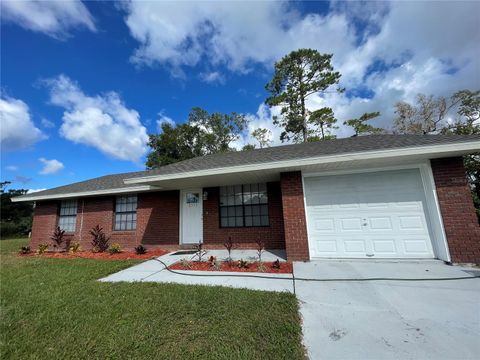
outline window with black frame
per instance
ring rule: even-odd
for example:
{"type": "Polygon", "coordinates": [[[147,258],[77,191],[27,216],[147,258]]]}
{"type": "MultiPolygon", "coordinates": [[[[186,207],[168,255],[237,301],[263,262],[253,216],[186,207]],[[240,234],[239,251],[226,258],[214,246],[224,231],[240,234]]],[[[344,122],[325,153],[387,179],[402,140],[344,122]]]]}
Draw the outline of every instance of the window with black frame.
{"type": "Polygon", "coordinates": [[[252,184],[228,186],[220,187],[220,227],[244,227],[269,226],[268,207],[268,202],[267,187],[265,183],[252,184]]]}
{"type": "Polygon", "coordinates": [[[123,230],[136,230],[136,224],[137,216],[136,212],[137,208],[137,195],[127,195],[125,196],[117,196],[116,200],[115,213],[115,217],[114,230],[120,231],[123,230]]]}
{"type": "Polygon", "coordinates": [[[65,201],[61,201],[59,215],[58,225],[60,229],[66,232],[75,232],[76,219],[77,213],[77,200],[67,200],[65,201]]]}

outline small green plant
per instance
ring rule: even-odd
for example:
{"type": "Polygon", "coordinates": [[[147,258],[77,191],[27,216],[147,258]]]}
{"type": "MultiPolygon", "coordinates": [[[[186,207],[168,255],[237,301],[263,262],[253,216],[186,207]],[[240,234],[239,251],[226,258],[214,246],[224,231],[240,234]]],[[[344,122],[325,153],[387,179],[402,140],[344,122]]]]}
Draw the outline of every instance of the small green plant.
{"type": "Polygon", "coordinates": [[[41,254],[40,255],[44,253],[48,250],[49,245],[44,243],[38,245],[37,254],[41,254]]]}
{"type": "Polygon", "coordinates": [[[56,251],[60,250],[60,248],[64,241],[65,231],[63,230],[58,226],[57,226],[54,232],[51,237],[51,239],[53,242],[53,246],[55,250],[56,251]]]}
{"type": "Polygon", "coordinates": [[[108,248],[108,252],[111,254],[117,254],[122,252],[121,246],[119,244],[115,243],[108,248]]]}
{"type": "Polygon", "coordinates": [[[96,225],[90,232],[93,238],[91,243],[92,245],[92,251],[95,252],[104,252],[108,249],[110,237],[107,237],[102,228],[98,225],[96,225]]]}
{"type": "Polygon", "coordinates": [[[224,243],[224,247],[225,247],[228,253],[228,257],[227,257],[226,261],[230,263],[232,260],[231,253],[235,245],[232,241],[230,236],[227,241],[224,243]]]}
{"type": "Polygon", "coordinates": [[[203,248],[203,244],[200,240],[199,243],[195,245],[195,249],[196,251],[193,257],[191,258],[197,258],[197,260],[195,261],[201,262],[203,257],[206,253],[205,249],[204,251],[203,248]]]}
{"type": "Polygon", "coordinates": [[[249,264],[248,265],[248,261],[241,259],[238,262],[238,267],[241,268],[246,268],[244,269],[248,268],[249,264]]]}
{"type": "Polygon", "coordinates": [[[137,255],[141,255],[146,254],[147,250],[146,247],[140,244],[141,245],[139,245],[134,248],[135,252],[137,255]]]}
{"type": "Polygon", "coordinates": [[[181,258],[180,263],[183,269],[188,270],[190,270],[192,267],[192,265],[190,261],[186,259],[182,259],[181,258]]]}
{"type": "Polygon", "coordinates": [[[275,269],[280,269],[280,262],[278,258],[277,260],[275,260],[272,264],[272,268],[275,269]]]}
{"type": "Polygon", "coordinates": [[[20,253],[23,254],[27,254],[31,252],[31,250],[30,246],[22,246],[20,250],[20,253]]]}
{"type": "Polygon", "coordinates": [[[222,268],[221,263],[221,262],[215,259],[212,263],[211,261],[211,267],[216,271],[221,271],[222,268]]]}
{"type": "Polygon", "coordinates": [[[69,250],[69,252],[74,253],[75,253],[81,250],[81,248],[80,243],[76,242],[74,242],[74,243],[70,245],[69,250]]]}

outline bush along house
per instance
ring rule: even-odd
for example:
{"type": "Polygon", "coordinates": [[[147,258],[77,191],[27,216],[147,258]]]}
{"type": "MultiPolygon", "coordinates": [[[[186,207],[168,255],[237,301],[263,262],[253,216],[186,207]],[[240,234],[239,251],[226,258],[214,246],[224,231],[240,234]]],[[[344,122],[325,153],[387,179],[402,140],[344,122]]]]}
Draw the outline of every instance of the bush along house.
{"type": "Polygon", "coordinates": [[[112,243],[119,243],[125,250],[140,244],[174,250],[202,242],[205,248],[221,248],[229,237],[242,248],[255,248],[256,241],[262,239],[268,249],[285,249],[288,260],[304,260],[330,258],[402,259],[433,258],[459,263],[480,263],[480,231],[462,159],[465,155],[480,151],[480,135],[372,135],[211,155],[192,159],[147,171],[110,175],[17,197],[13,200],[35,202],[31,244],[32,249],[48,241],[57,226],[64,230],[71,241],[79,242],[84,249],[91,247],[90,230],[98,224],[110,236],[112,243]]]}

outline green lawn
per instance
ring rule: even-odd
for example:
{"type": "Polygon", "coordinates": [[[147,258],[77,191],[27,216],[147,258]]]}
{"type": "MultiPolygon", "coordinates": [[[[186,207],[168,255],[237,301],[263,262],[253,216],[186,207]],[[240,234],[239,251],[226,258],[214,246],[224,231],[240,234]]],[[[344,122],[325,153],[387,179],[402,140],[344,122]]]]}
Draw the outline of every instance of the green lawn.
{"type": "Polygon", "coordinates": [[[1,346],[0,359],[71,359],[76,358],[125,359],[300,359],[304,357],[301,342],[301,329],[296,298],[292,295],[213,287],[156,284],[100,283],[95,280],[133,264],[137,261],[109,261],[82,259],[21,258],[15,254],[27,240],[0,240],[1,260],[0,276],[1,286],[1,322],[0,326],[1,346]]]}

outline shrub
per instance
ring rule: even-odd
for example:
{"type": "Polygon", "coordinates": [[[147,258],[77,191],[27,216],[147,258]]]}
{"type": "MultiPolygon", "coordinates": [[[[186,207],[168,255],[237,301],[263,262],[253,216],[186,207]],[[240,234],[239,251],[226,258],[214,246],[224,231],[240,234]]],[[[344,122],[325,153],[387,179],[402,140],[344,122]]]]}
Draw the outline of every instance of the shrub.
{"type": "Polygon", "coordinates": [[[119,244],[115,243],[108,248],[108,252],[111,254],[115,254],[123,252],[122,251],[121,246],[119,244]]]}
{"type": "Polygon", "coordinates": [[[280,262],[278,258],[277,260],[275,260],[272,264],[272,268],[276,269],[280,269],[280,262]]]}
{"type": "Polygon", "coordinates": [[[63,243],[64,241],[65,231],[63,230],[58,226],[57,226],[54,232],[51,237],[51,239],[53,242],[53,246],[55,249],[56,250],[60,249],[60,247],[63,243]]]}
{"type": "Polygon", "coordinates": [[[248,261],[241,259],[238,262],[238,267],[241,268],[246,268],[244,269],[248,268],[248,261]]]}
{"type": "Polygon", "coordinates": [[[137,255],[141,255],[146,253],[147,251],[146,247],[144,247],[144,246],[140,244],[141,245],[139,245],[134,248],[137,255]]]}
{"type": "Polygon", "coordinates": [[[71,244],[69,248],[69,251],[73,253],[75,253],[81,250],[81,248],[80,243],[76,242],[72,244],[71,244]]]}
{"type": "Polygon", "coordinates": [[[30,253],[31,249],[30,246],[22,246],[20,250],[21,255],[22,254],[26,254],[30,253]]]}
{"type": "Polygon", "coordinates": [[[47,244],[39,244],[38,247],[37,253],[41,255],[41,254],[45,253],[48,249],[49,245],[47,244]]]}
{"type": "Polygon", "coordinates": [[[92,245],[92,251],[95,252],[104,252],[108,249],[109,245],[108,245],[110,238],[111,237],[107,237],[102,228],[98,225],[96,225],[90,232],[93,238],[91,243],[92,245]]]}
{"type": "Polygon", "coordinates": [[[180,262],[181,265],[183,269],[188,270],[192,268],[191,262],[185,259],[181,259],[180,262]]]}
{"type": "Polygon", "coordinates": [[[260,272],[265,272],[267,269],[265,265],[264,264],[264,263],[259,262],[257,266],[257,271],[260,272]]]}
{"type": "Polygon", "coordinates": [[[229,237],[227,242],[224,243],[224,247],[225,247],[228,253],[227,262],[231,262],[232,261],[231,252],[235,246],[231,239],[231,237],[229,237]]]}
{"type": "Polygon", "coordinates": [[[216,259],[215,259],[210,263],[212,268],[216,271],[221,271],[221,262],[216,259]]]}

